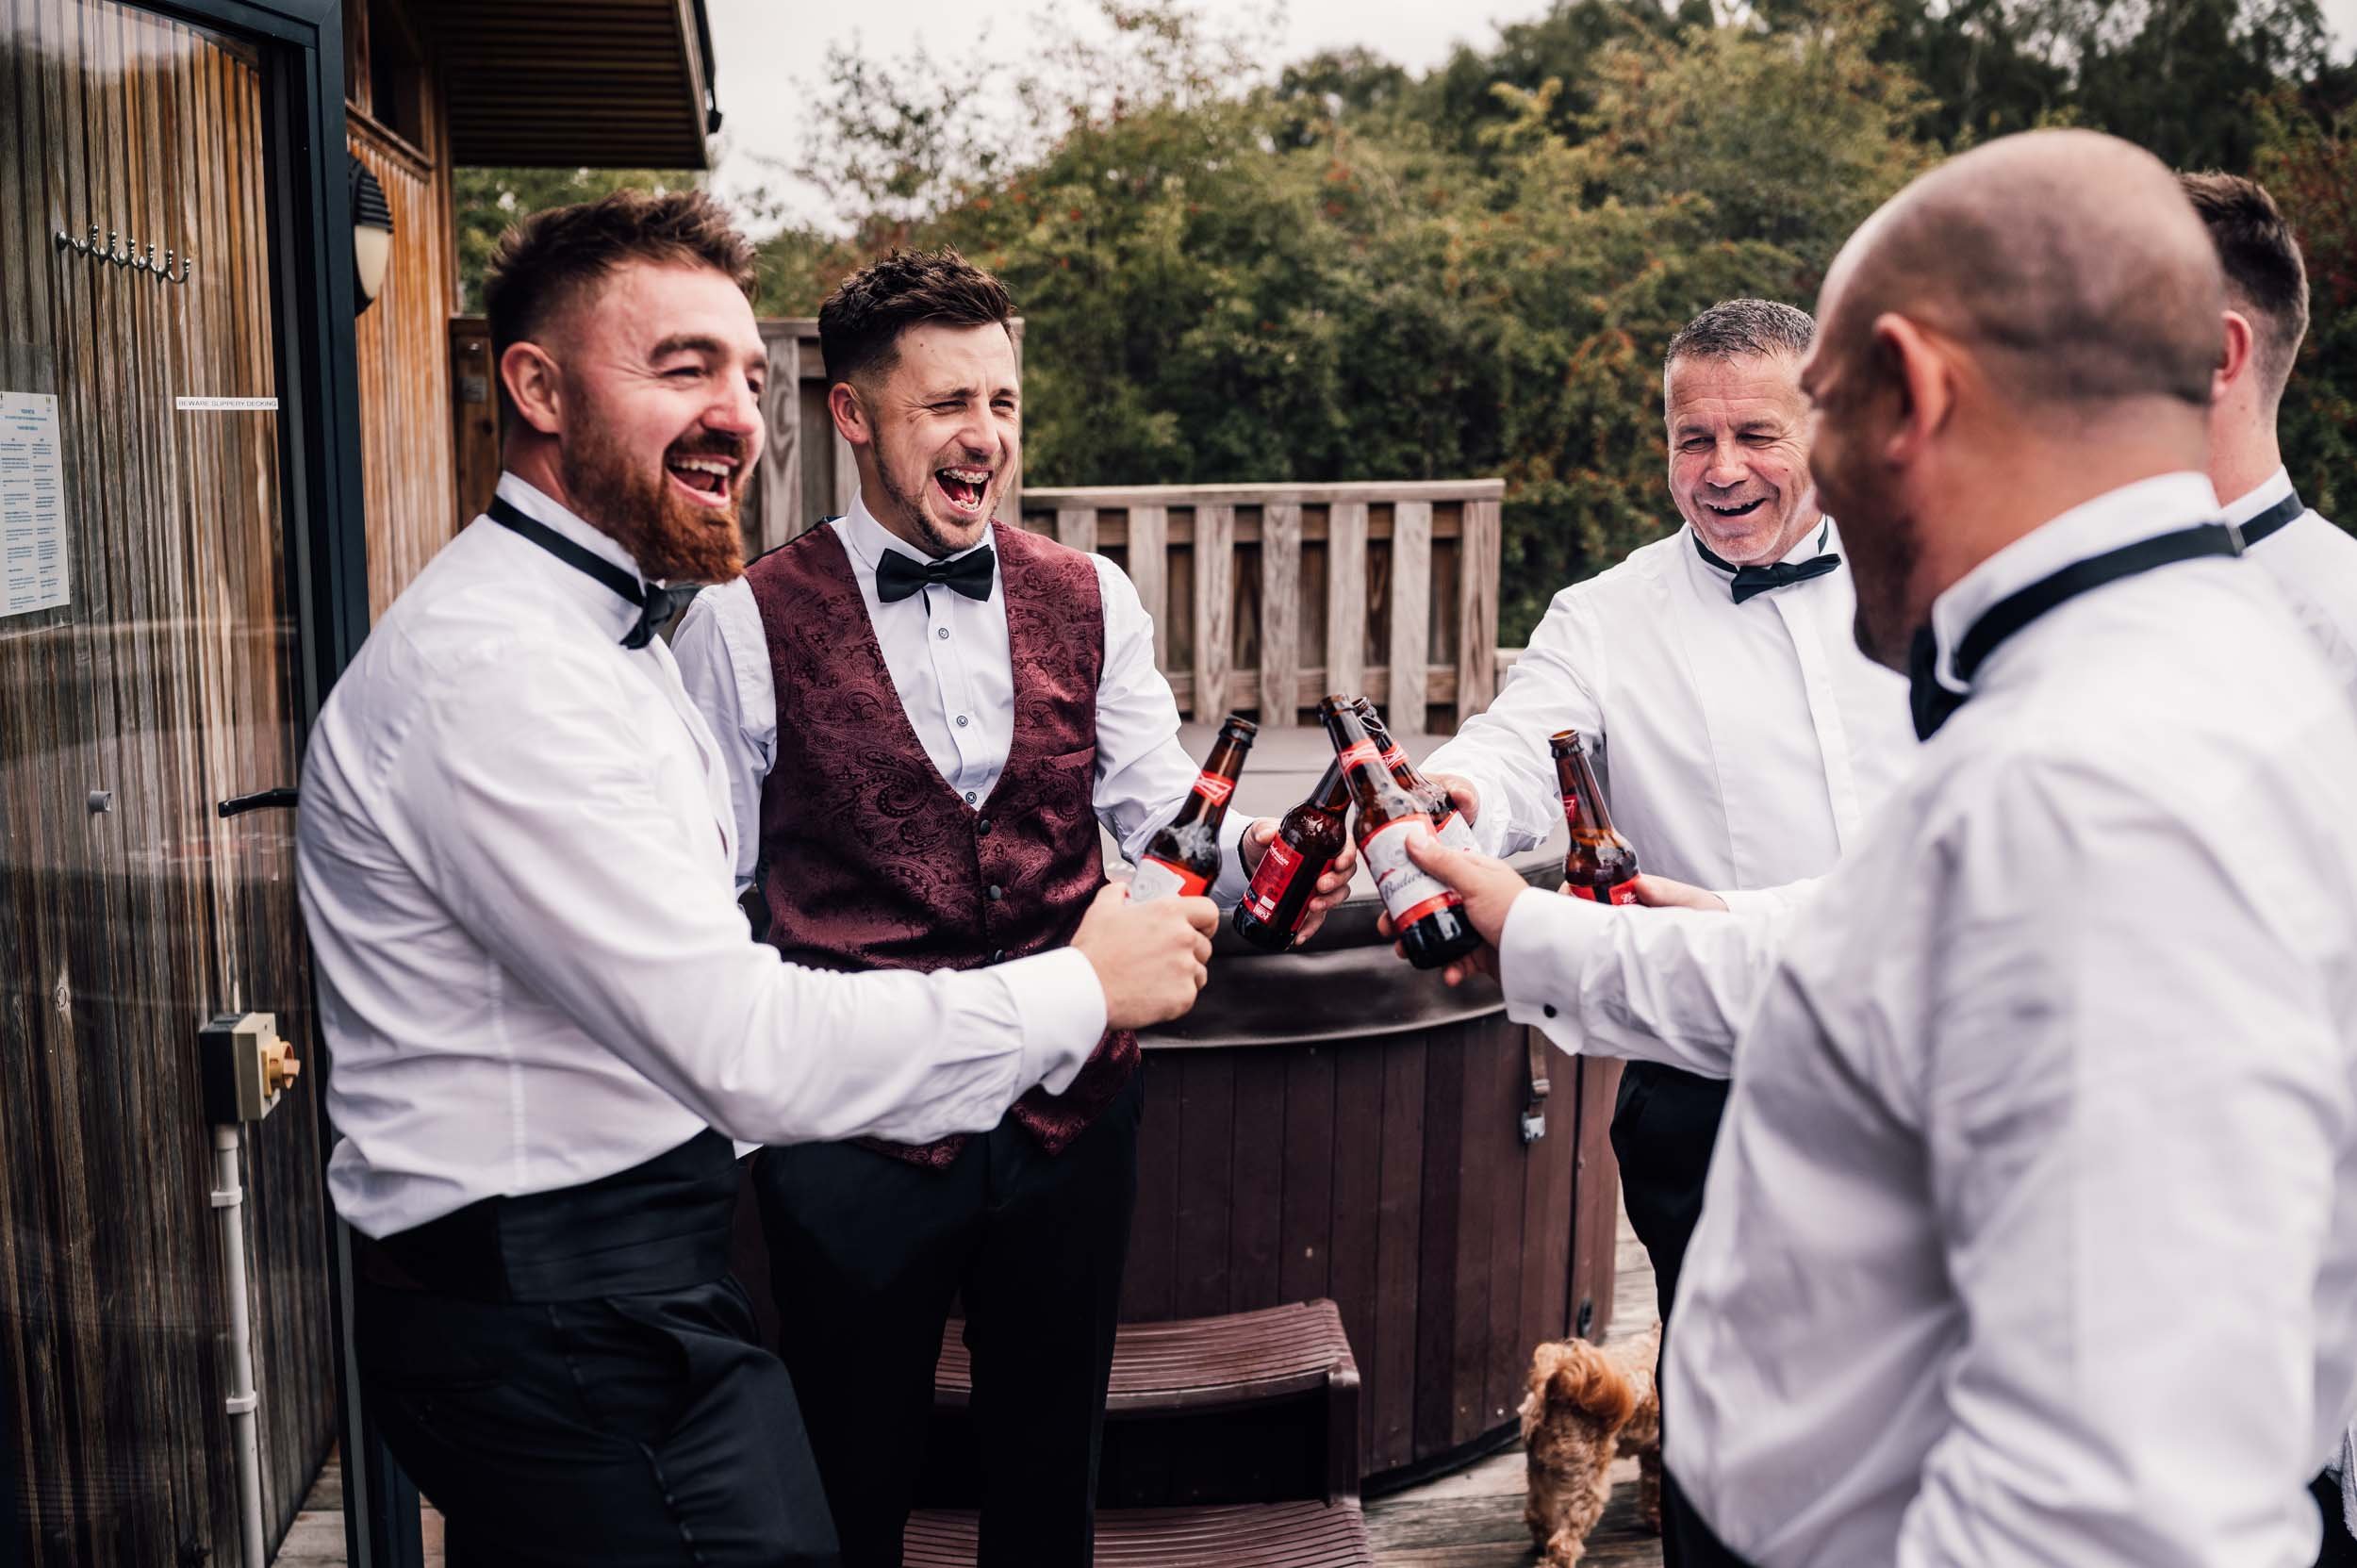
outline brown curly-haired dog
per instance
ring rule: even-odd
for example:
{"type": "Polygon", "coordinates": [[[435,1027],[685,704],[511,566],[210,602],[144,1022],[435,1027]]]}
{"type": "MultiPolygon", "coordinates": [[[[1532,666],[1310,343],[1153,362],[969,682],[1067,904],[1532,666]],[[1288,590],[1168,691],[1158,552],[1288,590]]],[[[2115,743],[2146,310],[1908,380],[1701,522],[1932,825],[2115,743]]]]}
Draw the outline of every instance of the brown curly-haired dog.
{"type": "Polygon", "coordinates": [[[1640,1461],[1640,1511],[1657,1531],[1659,1521],[1659,1410],[1655,1379],[1660,1332],[1657,1324],[1644,1334],[1604,1348],[1579,1339],[1543,1343],[1535,1349],[1520,1416],[1527,1466],[1525,1518],[1546,1568],[1572,1568],[1583,1556],[1585,1540],[1604,1510],[1612,1486],[1607,1474],[1617,1453],[1633,1452],[1640,1461]]]}

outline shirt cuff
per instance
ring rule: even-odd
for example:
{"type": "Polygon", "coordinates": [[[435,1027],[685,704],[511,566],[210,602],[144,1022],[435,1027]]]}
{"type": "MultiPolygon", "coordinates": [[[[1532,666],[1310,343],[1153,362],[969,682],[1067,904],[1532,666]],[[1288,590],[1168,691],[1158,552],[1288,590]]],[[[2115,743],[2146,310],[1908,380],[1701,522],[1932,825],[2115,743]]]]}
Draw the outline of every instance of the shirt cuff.
{"type": "Polygon", "coordinates": [[[1223,821],[1220,832],[1222,857],[1221,871],[1205,891],[1222,909],[1231,908],[1242,900],[1249,886],[1249,873],[1244,869],[1242,849],[1244,834],[1260,819],[1230,813],[1223,821]]]}
{"type": "Polygon", "coordinates": [[[1025,1092],[1034,1082],[1058,1095],[1067,1089],[1106,1033],[1108,1021],[1106,999],[1088,957],[1069,947],[996,966],[990,971],[1003,980],[1013,1002],[1021,1037],[1020,1084],[1025,1092]]]}
{"type": "Polygon", "coordinates": [[[1585,1032],[1579,1025],[1579,979],[1590,944],[1605,936],[1607,924],[1615,917],[1607,906],[1535,889],[1517,897],[1508,912],[1499,949],[1500,980],[1509,1020],[1539,1028],[1559,1049],[1577,1054],[1585,1044],[1585,1032]]]}

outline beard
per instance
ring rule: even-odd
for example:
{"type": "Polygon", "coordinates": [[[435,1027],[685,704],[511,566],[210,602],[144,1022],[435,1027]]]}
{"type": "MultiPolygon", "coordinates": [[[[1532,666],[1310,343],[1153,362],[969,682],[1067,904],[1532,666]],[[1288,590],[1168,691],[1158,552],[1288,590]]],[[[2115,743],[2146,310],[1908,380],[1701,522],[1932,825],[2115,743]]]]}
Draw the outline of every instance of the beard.
{"type": "Polygon", "coordinates": [[[975,521],[980,525],[976,538],[962,539],[950,534],[927,512],[925,504],[933,469],[926,469],[918,493],[913,495],[898,483],[894,474],[894,459],[879,431],[876,451],[876,469],[882,498],[914,530],[921,546],[937,560],[974,546],[987,532],[1004,488],[1009,464],[1002,462],[994,466],[992,484],[984,495],[975,521]]]}
{"type": "Polygon", "coordinates": [[[559,476],[580,514],[629,550],[646,578],[667,582],[724,583],[744,574],[740,517],[743,491],[750,475],[741,440],[709,432],[675,444],[665,456],[720,455],[740,459],[740,467],[731,475],[725,504],[703,505],[680,498],[662,465],[651,471],[632,466],[602,420],[592,414],[577,432],[569,429],[559,450],[559,476]]]}

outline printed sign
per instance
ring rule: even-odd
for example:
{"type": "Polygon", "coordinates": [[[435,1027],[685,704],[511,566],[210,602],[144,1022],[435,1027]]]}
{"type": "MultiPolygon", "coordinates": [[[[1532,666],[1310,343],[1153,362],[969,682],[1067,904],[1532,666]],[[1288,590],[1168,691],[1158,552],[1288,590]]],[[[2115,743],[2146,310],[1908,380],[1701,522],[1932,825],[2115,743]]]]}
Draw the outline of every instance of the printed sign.
{"type": "Polygon", "coordinates": [[[182,396],[174,399],[174,406],[179,411],[277,411],[279,404],[275,397],[182,396]]]}
{"type": "Polygon", "coordinates": [[[0,391],[0,616],[10,616],[64,605],[70,602],[70,569],[57,403],[55,395],[0,391]]]}

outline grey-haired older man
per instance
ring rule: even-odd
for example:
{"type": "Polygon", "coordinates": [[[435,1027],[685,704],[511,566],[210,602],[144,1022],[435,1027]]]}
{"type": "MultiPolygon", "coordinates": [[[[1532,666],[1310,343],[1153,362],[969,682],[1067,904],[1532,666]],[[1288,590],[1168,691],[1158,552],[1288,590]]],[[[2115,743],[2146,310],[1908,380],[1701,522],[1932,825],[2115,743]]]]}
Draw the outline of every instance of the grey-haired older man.
{"type": "MultiPolygon", "coordinates": [[[[1558,592],[1497,700],[1426,763],[1456,793],[1484,850],[1506,855],[1544,841],[1562,812],[1546,738],[1570,726],[1603,750],[1611,812],[1650,871],[1716,888],[1760,889],[1830,869],[1905,769],[1913,750],[1903,682],[1858,652],[1851,634],[1855,600],[1835,523],[1821,512],[1808,471],[1807,407],[1797,376],[1816,333],[1810,316],[1788,305],[1742,298],[1711,305],[1673,338],[1664,359],[1667,484],[1682,525],[1597,576],[1558,592]]],[[[1626,1070],[1612,1129],[1630,1219],[1655,1263],[1660,1307],[1667,1317],[1727,1092],[1725,1079],[1640,1061],[1626,1070]]]]}

